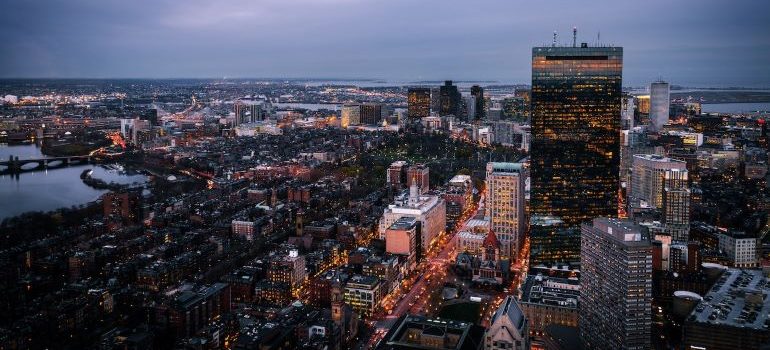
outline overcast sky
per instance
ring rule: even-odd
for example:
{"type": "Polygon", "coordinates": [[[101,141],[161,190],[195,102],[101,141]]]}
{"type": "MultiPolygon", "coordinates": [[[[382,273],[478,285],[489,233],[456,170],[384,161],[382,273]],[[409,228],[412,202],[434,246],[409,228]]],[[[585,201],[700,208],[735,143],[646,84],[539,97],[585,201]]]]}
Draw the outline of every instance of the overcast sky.
{"type": "Polygon", "coordinates": [[[390,80],[471,79],[526,83],[530,82],[531,47],[551,43],[553,30],[558,31],[560,43],[572,42],[571,27],[578,26],[578,41],[595,42],[600,31],[601,42],[624,47],[624,85],[641,85],[661,77],[675,84],[706,86],[770,86],[770,0],[635,0],[580,1],[388,0],[124,0],[3,0],[0,9],[0,77],[93,77],[97,78],[250,77],[378,78],[390,80]]]}

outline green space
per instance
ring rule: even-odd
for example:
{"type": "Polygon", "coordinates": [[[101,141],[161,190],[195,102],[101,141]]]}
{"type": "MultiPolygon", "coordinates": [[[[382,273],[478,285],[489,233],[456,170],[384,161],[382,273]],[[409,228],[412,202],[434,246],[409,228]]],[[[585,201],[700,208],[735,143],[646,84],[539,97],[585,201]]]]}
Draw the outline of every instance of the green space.
{"type": "Polygon", "coordinates": [[[449,319],[473,323],[477,323],[480,319],[481,303],[465,302],[464,303],[460,303],[444,306],[439,313],[439,317],[449,319]]]}

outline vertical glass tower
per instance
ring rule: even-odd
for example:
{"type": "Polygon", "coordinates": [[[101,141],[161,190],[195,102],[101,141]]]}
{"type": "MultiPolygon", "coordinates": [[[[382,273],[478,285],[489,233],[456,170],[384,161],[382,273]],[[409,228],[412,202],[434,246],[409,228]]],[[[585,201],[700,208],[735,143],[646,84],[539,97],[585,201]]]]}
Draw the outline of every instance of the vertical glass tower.
{"type": "MultiPolygon", "coordinates": [[[[535,47],[532,52],[531,133],[531,209],[533,224],[547,216],[549,222],[560,222],[560,226],[572,233],[582,223],[597,217],[616,217],[618,212],[621,98],[622,88],[622,47],[590,47],[583,44],[579,47],[535,47]]],[[[559,228],[551,226],[541,229],[534,224],[530,232],[532,252],[531,264],[554,262],[549,257],[579,257],[579,244],[565,247],[563,237],[559,238],[559,228]]]]}
{"type": "Polygon", "coordinates": [[[431,104],[431,92],[430,88],[422,88],[417,87],[408,89],[408,108],[408,118],[424,118],[430,116],[431,104]]]}

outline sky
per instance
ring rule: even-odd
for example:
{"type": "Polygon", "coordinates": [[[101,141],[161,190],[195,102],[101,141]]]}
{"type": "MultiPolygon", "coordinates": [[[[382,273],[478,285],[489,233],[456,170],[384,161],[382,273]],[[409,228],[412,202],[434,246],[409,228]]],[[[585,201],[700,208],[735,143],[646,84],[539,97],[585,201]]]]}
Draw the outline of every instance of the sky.
{"type": "Polygon", "coordinates": [[[770,87],[770,0],[655,0],[543,1],[495,0],[177,0],[4,0],[0,6],[0,78],[373,78],[394,81],[436,80],[490,80],[509,83],[530,83],[532,46],[550,45],[555,30],[560,43],[571,44],[573,26],[578,28],[578,42],[611,44],[624,47],[624,86],[640,86],[661,78],[677,85],[770,87]]]}

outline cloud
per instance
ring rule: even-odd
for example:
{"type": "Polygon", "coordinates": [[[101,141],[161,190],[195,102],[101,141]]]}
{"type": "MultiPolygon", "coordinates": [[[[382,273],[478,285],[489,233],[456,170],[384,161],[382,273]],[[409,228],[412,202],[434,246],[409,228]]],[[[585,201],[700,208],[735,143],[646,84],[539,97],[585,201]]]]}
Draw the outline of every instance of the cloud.
{"type": "Polygon", "coordinates": [[[643,84],[661,75],[675,77],[679,83],[697,82],[770,85],[767,51],[770,46],[770,25],[763,16],[770,11],[770,2],[745,0],[637,1],[633,2],[604,0],[581,2],[563,0],[536,2],[497,0],[458,1],[454,0],[263,0],[185,1],[169,0],[103,1],[95,0],[11,0],[4,3],[0,18],[0,41],[12,50],[0,56],[0,77],[217,77],[222,76],[259,77],[366,77],[393,79],[486,79],[517,82],[529,81],[530,47],[550,43],[552,31],[558,30],[560,43],[571,42],[571,27],[578,26],[579,41],[594,42],[601,31],[601,41],[625,47],[624,81],[628,84],[643,84]]]}

